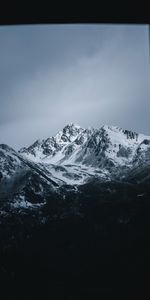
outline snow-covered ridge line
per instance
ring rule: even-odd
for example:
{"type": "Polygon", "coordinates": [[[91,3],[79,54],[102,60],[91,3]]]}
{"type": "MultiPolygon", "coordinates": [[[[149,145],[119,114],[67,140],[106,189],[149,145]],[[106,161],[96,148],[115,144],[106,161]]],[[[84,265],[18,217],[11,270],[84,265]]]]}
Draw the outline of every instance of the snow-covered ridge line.
{"type": "Polygon", "coordinates": [[[39,140],[37,141],[27,148],[23,148],[17,153],[16,151],[5,145],[0,145],[0,163],[4,175],[8,168],[10,177],[22,162],[29,167],[33,168],[47,180],[56,182],[56,186],[65,183],[73,185],[80,184],[95,176],[106,180],[117,174],[123,176],[126,171],[144,163],[150,164],[150,136],[143,135],[129,130],[125,130],[119,127],[115,126],[104,125],[98,129],[91,128],[83,129],[78,125],[70,123],[57,133],[55,137],[50,137],[44,140],[39,140]]]}
{"type": "Polygon", "coordinates": [[[113,181],[118,182],[123,181],[128,182],[133,181],[138,182],[149,182],[150,178],[150,136],[148,136],[114,126],[104,125],[98,129],[90,128],[84,129],[77,125],[71,123],[58,132],[55,137],[51,137],[41,141],[39,140],[27,148],[23,148],[18,152],[6,145],[0,144],[0,198],[4,209],[7,202],[11,203],[11,209],[17,210],[36,209],[41,208],[53,196],[57,198],[63,193],[70,190],[76,193],[80,190],[80,185],[88,184],[92,181],[100,183],[113,181]]]}
{"type": "Polygon", "coordinates": [[[93,152],[104,154],[110,159],[115,160],[119,163],[124,164],[129,150],[130,154],[129,160],[131,161],[136,153],[136,151],[140,144],[145,140],[150,140],[150,137],[127,130],[114,126],[105,125],[97,129],[90,128],[86,129],[79,127],[81,126],[71,123],[65,126],[62,130],[57,133],[55,137],[51,137],[45,140],[39,141],[39,140],[27,148],[23,148],[18,151],[27,157],[27,158],[36,162],[49,163],[59,164],[70,163],[78,163],[82,161],[87,157],[87,153],[93,148],[93,152]],[[103,152],[102,148],[106,148],[103,152]]]}

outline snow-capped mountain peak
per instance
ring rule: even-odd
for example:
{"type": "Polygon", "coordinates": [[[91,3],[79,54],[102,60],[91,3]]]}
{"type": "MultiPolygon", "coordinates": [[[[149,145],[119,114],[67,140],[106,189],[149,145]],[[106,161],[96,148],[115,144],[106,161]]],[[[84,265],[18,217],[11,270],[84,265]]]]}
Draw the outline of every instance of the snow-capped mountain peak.
{"type": "Polygon", "coordinates": [[[129,171],[143,164],[150,164],[150,137],[128,130],[116,126],[104,125],[101,127],[96,129],[92,128],[83,128],[73,123],[68,124],[54,136],[41,140],[35,141],[32,145],[27,148],[23,148],[17,152],[8,146],[6,145],[0,145],[0,157],[1,171],[0,175],[1,179],[6,177],[10,179],[13,175],[15,179],[17,174],[24,176],[24,170],[30,170],[48,182],[52,186],[64,184],[74,185],[83,184],[91,178],[98,178],[102,180],[110,180],[116,176],[120,178],[129,171]]]}
{"type": "Polygon", "coordinates": [[[78,125],[73,123],[69,123],[71,124],[68,124],[64,127],[62,131],[60,131],[56,134],[55,138],[57,142],[71,142],[75,140],[75,138],[84,130],[78,125]]]}
{"type": "Polygon", "coordinates": [[[48,165],[52,164],[59,165],[69,165],[85,166],[102,169],[109,170],[114,168],[125,167],[131,167],[136,157],[142,152],[139,150],[139,146],[145,139],[149,140],[150,138],[142,134],[138,134],[135,132],[129,130],[125,130],[119,127],[110,125],[104,125],[98,129],[91,128],[83,129],[79,125],[72,123],[68,124],[60,131],[54,136],[41,141],[37,141],[32,145],[30,147],[21,149],[20,152],[24,155],[29,159],[33,161],[48,165]]]}
{"type": "Polygon", "coordinates": [[[55,163],[59,164],[74,163],[80,162],[81,163],[96,164],[101,165],[103,159],[104,163],[104,157],[111,161],[115,165],[117,164],[122,165],[131,162],[140,143],[145,139],[150,139],[144,135],[140,134],[114,126],[104,125],[98,129],[84,129],[73,123],[68,124],[60,131],[54,137],[50,137],[43,141],[38,140],[28,148],[22,148],[19,152],[26,156],[28,158],[37,162],[40,161],[48,163],[55,163]]]}
{"type": "Polygon", "coordinates": [[[85,130],[78,125],[73,123],[69,123],[71,124],[68,124],[54,136],[48,138],[44,140],[38,140],[30,146],[27,148],[22,148],[18,151],[23,154],[28,158],[37,162],[48,157],[49,159],[53,157],[59,152],[66,146],[75,141],[80,134],[85,130]]]}

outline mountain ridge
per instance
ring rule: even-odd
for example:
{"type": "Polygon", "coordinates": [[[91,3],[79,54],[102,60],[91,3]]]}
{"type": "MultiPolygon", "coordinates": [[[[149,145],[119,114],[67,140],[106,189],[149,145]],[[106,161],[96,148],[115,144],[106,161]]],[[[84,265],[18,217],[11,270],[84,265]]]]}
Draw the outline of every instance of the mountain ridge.
{"type": "Polygon", "coordinates": [[[0,199],[12,199],[13,203],[20,201],[24,206],[25,201],[34,203],[29,207],[34,207],[35,203],[44,203],[46,198],[50,194],[59,194],[62,188],[68,189],[77,192],[82,185],[89,184],[94,180],[100,182],[98,183],[116,181],[137,182],[149,181],[150,151],[150,136],[140,134],[114,126],[104,125],[98,129],[90,128],[85,129],[73,123],[69,123],[53,137],[50,137],[44,140],[37,140],[27,148],[22,148],[18,152],[7,145],[3,144],[0,145],[0,199]]]}
{"type": "MultiPolygon", "coordinates": [[[[46,139],[42,141],[43,148],[39,141],[29,147],[29,155],[25,155],[4,144],[0,144],[0,233],[1,255],[2,267],[0,271],[1,281],[6,283],[6,289],[12,283],[11,295],[13,289],[14,281],[18,292],[18,281],[24,292],[24,282],[29,282],[29,286],[33,286],[34,297],[37,284],[41,287],[41,298],[49,283],[55,284],[57,292],[58,287],[64,284],[68,289],[68,281],[75,292],[77,285],[75,279],[79,278],[79,286],[83,286],[83,279],[86,286],[91,287],[91,281],[95,290],[95,281],[98,288],[101,281],[102,289],[107,282],[107,286],[118,288],[119,279],[127,285],[127,280],[130,275],[130,288],[134,283],[137,291],[137,282],[141,288],[141,277],[144,283],[149,276],[148,272],[144,276],[145,264],[149,267],[149,229],[150,221],[149,217],[150,209],[150,137],[119,128],[106,125],[99,129],[76,129],[70,137],[69,127],[63,133],[63,129],[55,138],[46,139]],[[49,155],[48,151],[40,158],[42,151],[51,146],[49,155]],[[38,156],[38,161],[34,160],[34,151],[38,156]],[[55,160],[51,159],[53,151],[55,160]],[[114,277],[115,272],[119,275],[114,277]],[[10,281],[5,280],[9,277],[10,281]],[[133,274],[133,265],[135,270],[133,274]]],[[[15,299],[21,295],[20,290],[15,299]]],[[[59,299],[62,295],[61,288],[59,299]]],[[[71,294],[66,293],[65,297],[71,294]]]]}
{"type": "MultiPolygon", "coordinates": [[[[80,161],[85,159],[90,148],[95,151],[95,154],[97,157],[99,152],[103,156],[107,156],[110,160],[114,160],[115,154],[119,163],[119,157],[122,157],[122,161],[120,161],[123,165],[123,157],[128,157],[128,150],[134,154],[140,145],[145,140],[148,143],[144,145],[149,145],[150,137],[145,135],[134,132],[129,130],[125,130],[119,127],[115,126],[104,125],[98,129],[90,128],[84,129],[73,123],[69,123],[71,124],[65,126],[62,131],[60,131],[53,137],[48,138],[44,140],[38,140],[28,147],[21,148],[18,152],[24,155],[28,158],[37,162],[48,162],[60,164],[63,164],[71,158],[72,162],[78,163],[80,161]],[[73,161],[73,155],[75,156],[73,161]]],[[[124,165],[128,161],[124,159],[124,165]]],[[[86,160],[88,162],[88,156],[86,160]]]]}

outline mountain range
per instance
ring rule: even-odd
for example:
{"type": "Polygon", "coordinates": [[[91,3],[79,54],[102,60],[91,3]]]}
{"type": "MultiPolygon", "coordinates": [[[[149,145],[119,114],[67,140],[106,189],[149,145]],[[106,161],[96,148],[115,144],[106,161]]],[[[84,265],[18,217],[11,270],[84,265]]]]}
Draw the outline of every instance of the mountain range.
{"type": "MultiPolygon", "coordinates": [[[[129,286],[135,286],[134,291],[138,292],[137,286],[143,285],[144,290],[149,278],[150,262],[149,256],[150,250],[150,240],[149,236],[150,220],[150,137],[114,126],[105,125],[98,129],[90,128],[84,129],[73,123],[67,125],[53,137],[36,141],[31,146],[22,148],[18,152],[5,144],[0,144],[0,279],[5,295],[10,292],[8,299],[12,298],[12,293],[14,289],[17,296],[13,299],[30,299],[32,290],[33,299],[37,299],[39,295],[41,300],[50,285],[50,290],[59,291],[58,299],[62,298],[62,289],[66,289],[68,294],[71,288],[74,294],[77,290],[77,286],[87,291],[85,298],[77,296],[71,299],[94,299],[93,291],[101,291],[105,287],[109,290],[122,285],[121,292],[129,286]],[[29,292],[26,286],[31,287],[29,292]]],[[[135,298],[135,293],[129,296],[135,298]]],[[[66,295],[64,299],[70,299],[66,295]]]]}
{"type": "Polygon", "coordinates": [[[114,126],[105,125],[98,129],[90,128],[84,129],[75,124],[71,123],[67,125],[53,137],[50,137],[44,140],[38,140],[28,147],[24,147],[17,151],[4,144],[0,144],[0,198],[2,203],[4,198],[8,200],[12,203],[12,207],[36,207],[44,204],[49,193],[59,193],[63,187],[77,191],[81,185],[89,184],[95,180],[100,182],[125,181],[137,180],[144,181],[149,180],[150,150],[150,136],[140,134],[114,126]]]}
{"type": "Polygon", "coordinates": [[[75,124],[71,123],[67,125],[53,137],[50,137],[44,140],[38,140],[28,147],[21,148],[18,152],[7,145],[3,144],[0,145],[0,190],[1,208],[7,204],[13,209],[18,209],[35,208],[43,206],[46,202],[50,194],[61,194],[62,190],[78,192],[84,186],[90,185],[94,182],[111,184],[113,182],[124,182],[129,183],[149,182],[150,158],[150,136],[123,129],[116,126],[112,126],[104,125],[98,129],[90,128],[85,129],[75,124]]]}

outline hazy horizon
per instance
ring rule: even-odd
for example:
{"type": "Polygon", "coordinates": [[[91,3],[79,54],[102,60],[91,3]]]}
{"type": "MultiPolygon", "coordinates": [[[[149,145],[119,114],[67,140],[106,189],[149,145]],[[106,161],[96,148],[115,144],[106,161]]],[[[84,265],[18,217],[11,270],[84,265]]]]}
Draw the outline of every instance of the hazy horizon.
{"type": "Polygon", "coordinates": [[[0,106],[0,143],[4,143],[16,149],[29,145],[38,139],[44,139],[54,135],[66,125],[71,122],[79,125],[84,128],[90,127],[99,128],[105,124],[117,126],[150,136],[149,118],[150,104],[149,98],[150,94],[150,71],[148,31],[148,25],[107,25],[97,24],[67,25],[38,25],[0,26],[0,85],[1,89],[0,106]]]}

